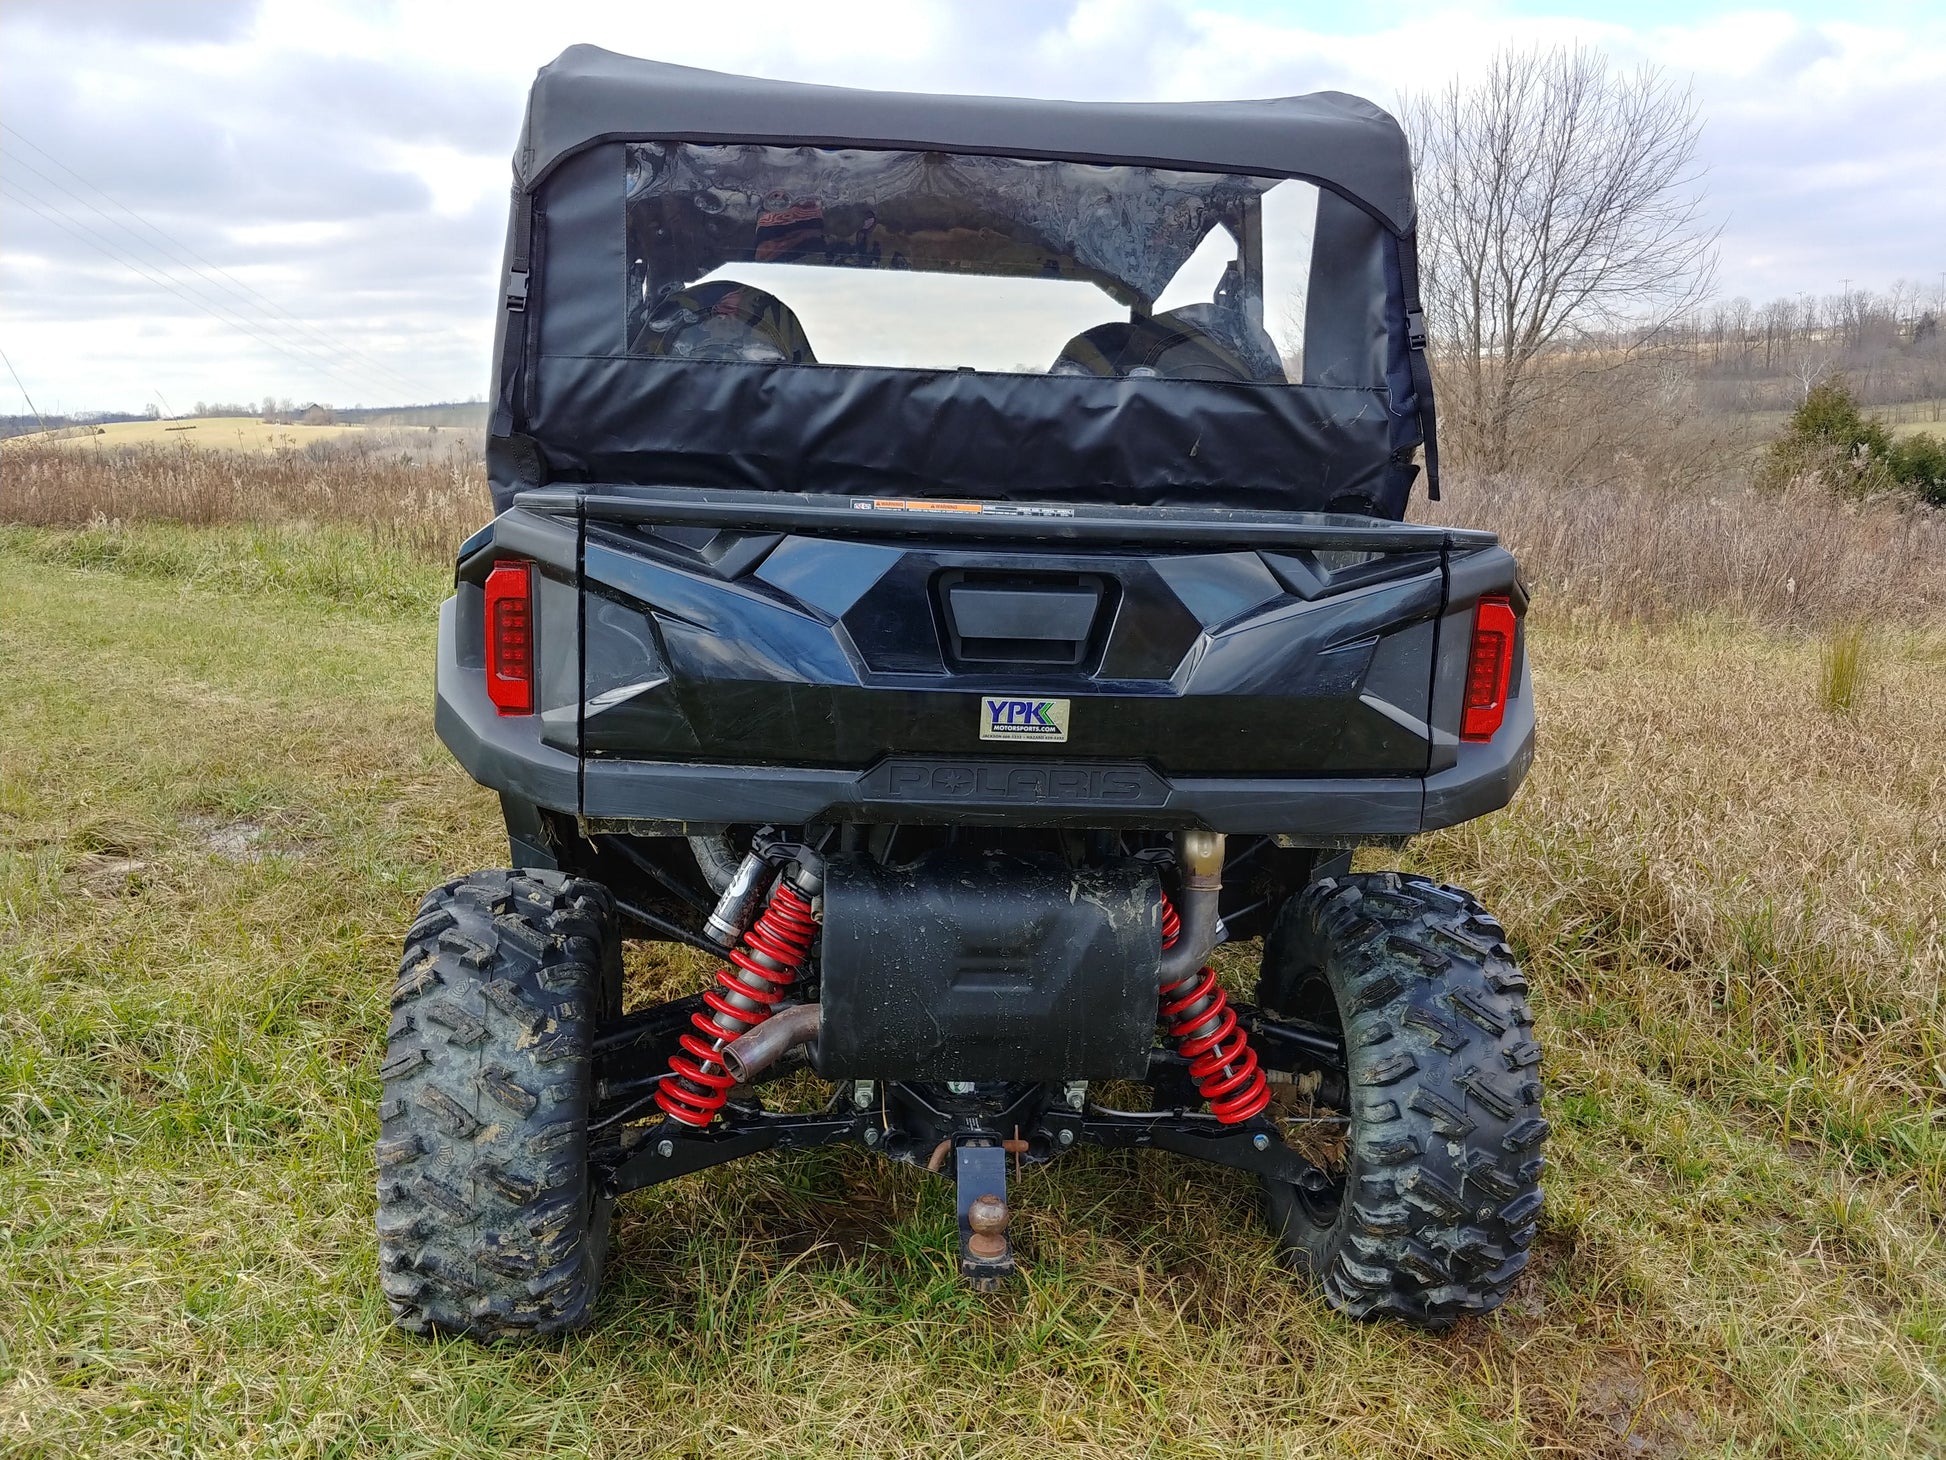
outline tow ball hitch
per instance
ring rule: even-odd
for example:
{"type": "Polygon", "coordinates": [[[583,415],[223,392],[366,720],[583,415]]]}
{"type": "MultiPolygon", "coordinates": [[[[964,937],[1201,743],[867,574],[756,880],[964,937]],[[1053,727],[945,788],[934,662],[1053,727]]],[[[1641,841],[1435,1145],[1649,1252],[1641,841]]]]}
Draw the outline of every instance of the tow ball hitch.
{"type": "Polygon", "coordinates": [[[960,1271],[976,1292],[992,1292],[1016,1270],[1011,1241],[1007,1234],[1011,1216],[1006,1196],[1006,1151],[999,1145],[972,1141],[955,1148],[960,1271]]]}

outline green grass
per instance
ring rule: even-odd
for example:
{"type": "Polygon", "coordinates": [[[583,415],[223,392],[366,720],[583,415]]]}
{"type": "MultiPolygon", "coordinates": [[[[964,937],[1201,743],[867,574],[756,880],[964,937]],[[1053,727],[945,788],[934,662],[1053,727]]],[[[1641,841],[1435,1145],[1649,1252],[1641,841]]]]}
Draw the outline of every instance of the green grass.
{"type": "MultiPolygon", "coordinates": [[[[1869,707],[1838,725],[1814,704],[1819,645],[1706,622],[1657,631],[1537,624],[1542,759],[1515,809],[1413,848],[1408,863],[1473,885],[1506,917],[1534,978],[1556,1134],[1537,1261],[1503,1312],[1440,1337],[1343,1321],[1275,1266],[1246,1180],[1169,1157],[1082,1151],[1016,1187],[1025,1280],[993,1299],[965,1293],[945,1257],[953,1219],[943,1183],[851,1150],[759,1158],[631,1197],[595,1328],[524,1351],[411,1341],[391,1331],[372,1273],[376,1066],[397,942],[420,891],[446,874],[504,859],[495,801],[456,770],[430,733],[431,614],[444,574],[391,561],[355,534],[147,529],[0,536],[0,1169],[0,1452],[23,1455],[1336,1456],[1926,1456],[1946,1446],[1946,1121],[1945,920],[1946,640],[1881,627],[1869,707]]],[[[636,957],[637,981],[692,975],[636,957]]]]}
{"type": "Polygon", "coordinates": [[[1827,636],[1820,656],[1819,699],[1824,708],[1834,713],[1848,713],[1857,707],[1866,682],[1866,639],[1863,627],[1854,625],[1835,630],[1827,636]]]}
{"type": "Polygon", "coordinates": [[[451,565],[429,565],[421,553],[358,528],[334,523],[226,527],[219,530],[151,522],[133,530],[108,522],[84,529],[55,532],[0,523],[0,552],[39,562],[88,569],[108,569],[122,575],[232,595],[271,596],[283,603],[322,604],[408,617],[424,627],[453,588],[451,565]]]}

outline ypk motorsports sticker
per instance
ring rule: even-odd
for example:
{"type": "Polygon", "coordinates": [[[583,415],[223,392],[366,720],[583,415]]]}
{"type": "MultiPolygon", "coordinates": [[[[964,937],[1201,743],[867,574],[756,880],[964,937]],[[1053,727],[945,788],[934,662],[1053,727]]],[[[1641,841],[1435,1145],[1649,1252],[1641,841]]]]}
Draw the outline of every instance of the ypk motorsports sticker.
{"type": "Polygon", "coordinates": [[[1062,743],[1068,740],[1070,703],[1067,699],[1038,700],[993,698],[981,697],[979,739],[998,741],[1032,741],[1062,743]]]}

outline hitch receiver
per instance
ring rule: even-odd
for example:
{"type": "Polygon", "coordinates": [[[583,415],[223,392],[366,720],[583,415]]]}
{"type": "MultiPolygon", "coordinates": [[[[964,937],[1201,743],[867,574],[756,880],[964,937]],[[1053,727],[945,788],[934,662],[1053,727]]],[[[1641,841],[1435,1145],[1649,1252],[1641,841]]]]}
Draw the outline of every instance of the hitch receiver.
{"type": "Polygon", "coordinates": [[[1011,1242],[1005,1231],[1011,1218],[1006,1200],[1006,1153],[999,1144],[966,1143],[955,1147],[960,1271],[976,1292],[993,1292],[1016,1270],[1011,1242]]]}

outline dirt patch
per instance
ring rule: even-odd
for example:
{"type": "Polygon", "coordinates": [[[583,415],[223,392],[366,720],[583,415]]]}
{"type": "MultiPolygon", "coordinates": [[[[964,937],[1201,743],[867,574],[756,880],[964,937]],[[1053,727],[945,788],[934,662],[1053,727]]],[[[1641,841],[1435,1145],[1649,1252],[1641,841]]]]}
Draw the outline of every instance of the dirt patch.
{"type": "Polygon", "coordinates": [[[86,895],[98,898],[114,898],[127,895],[139,887],[142,873],[151,865],[148,861],[131,856],[90,853],[79,858],[74,865],[73,874],[76,882],[86,895]]]}
{"type": "Polygon", "coordinates": [[[269,857],[305,857],[312,851],[312,844],[302,837],[282,835],[274,820],[261,821],[249,818],[224,819],[199,815],[184,817],[183,825],[203,852],[221,860],[237,863],[259,862],[269,857]]]}
{"type": "Polygon", "coordinates": [[[1577,1407],[1591,1419],[1605,1425],[1614,1435],[1613,1454],[1646,1460],[1672,1460],[1685,1453],[1681,1413],[1664,1411],[1650,1387],[1648,1377],[1630,1354],[1598,1349],[1592,1356],[1592,1370],[1579,1391],[1577,1407]]]}
{"type": "Polygon", "coordinates": [[[772,1250],[780,1261],[815,1267],[841,1267],[855,1262],[871,1249],[891,1246],[887,1225],[868,1214],[844,1214],[822,1225],[808,1225],[798,1230],[776,1232],[768,1238],[772,1250]]]}
{"type": "Polygon", "coordinates": [[[230,861],[252,861],[261,859],[265,852],[257,845],[265,835],[266,827],[258,822],[242,818],[225,821],[203,816],[185,817],[184,825],[191,833],[202,850],[214,856],[230,861]]]}

